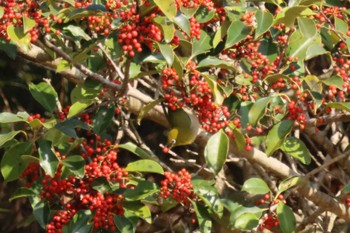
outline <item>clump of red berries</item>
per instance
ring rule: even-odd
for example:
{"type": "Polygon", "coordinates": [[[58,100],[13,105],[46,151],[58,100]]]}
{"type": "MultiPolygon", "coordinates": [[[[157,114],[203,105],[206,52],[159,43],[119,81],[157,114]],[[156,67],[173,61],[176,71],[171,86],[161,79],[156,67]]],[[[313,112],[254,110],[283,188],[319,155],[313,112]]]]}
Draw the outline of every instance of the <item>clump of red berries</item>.
{"type": "Polygon", "coordinates": [[[270,230],[274,227],[277,227],[279,225],[279,221],[275,213],[273,212],[274,213],[265,214],[262,219],[262,221],[259,225],[258,230],[262,232],[265,229],[270,230]]]}
{"type": "Polygon", "coordinates": [[[28,122],[32,122],[33,120],[37,119],[41,121],[43,124],[45,122],[45,118],[42,118],[40,114],[33,114],[35,115],[30,115],[27,119],[28,122]]]}
{"type": "Polygon", "coordinates": [[[191,181],[191,174],[185,169],[183,169],[176,173],[166,172],[164,172],[165,179],[160,182],[162,186],[160,190],[160,194],[163,198],[167,199],[166,198],[170,197],[177,202],[185,204],[185,205],[190,203],[190,199],[194,199],[195,198],[195,194],[193,192],[193,187],[191,181]]]}

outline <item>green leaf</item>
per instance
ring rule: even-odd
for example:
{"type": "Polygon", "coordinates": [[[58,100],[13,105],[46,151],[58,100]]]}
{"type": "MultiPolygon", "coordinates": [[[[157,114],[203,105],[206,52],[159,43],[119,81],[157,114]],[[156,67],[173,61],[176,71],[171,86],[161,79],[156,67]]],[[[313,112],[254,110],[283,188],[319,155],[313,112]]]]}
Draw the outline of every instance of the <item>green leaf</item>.
{"type": "Polygon", "coordinates": [[[0,148],[7,142],[13,139],[17,134],[22,133],[26,135],[25,131],[20,130],[18,131],[11,131],[7,133],[0,133],[0,148]]]}
{"type": "MultiPolygon", "coordinates": [[[[350,113],[350,102],[329,102],[331,103],[327,103],[326,106],[332,108],[336,109],[341,110],[349,111],[350,113]]],[[[1,146],[1,142],[0,144],[1,146]]]]}
{"type": "Polygon", "coordinates": [[[249,122],[250,125],[254,127],[256,126],[259,121],[265,114],[266,109],[268,104],[272,99],[274,97],[270,96],[268,97],[264,97],[257,100],[249,110],[248,116],[249,122]]]}
{"type": "Polygon", "coordinates": [[[144,106],[141,109],[138,115],[137,120],[137,124],[140,125],[141,121],[149,111],[155,107],[157,105],[163,101],[163,99],[161,98],[158,99],[148,103],[144,106]]]}
{"type": "Polygon", "coordinates": [[[0,18],[2,18],[4,14],[4,10],[3,7],[0,6],[0,18]]]}
{"type": "Polygon", "coordinates": [[[23,17],[23,27],[24,33],[26,33],[30,31],[35,25],[36,24],[35,20],[32,19],[27,17],[23,17]]]}
{"type": "Polygon", "coordinates": [[[38,102],[46,109],[50,112],[53,112],[56,107],[56,102],[58,101],[58,97],[57,93],[53,87],[52,86],[52,85],[46,82],[42,82],[36,85],[32,83],[29,84],[29,90],[36,101],[38,102]]]}
{"type": "Polygon", "coordinates": [[[132,201],[143,200],[150,196],[151,196],[155,193],[159,192],[159,190],[157,186],[154,182],[146,181],[140,181],[134,189],[127,189],[123,194],[126,200],[128,201],[132,201]]]}
{"type": "Polygon", "coordinates": [[[67,116],[69,118],[74,116],[80,113],[88,107],[97,101],[98,100],[92,99],[89,99],[85,100],[79,100],[72,105],[71,106],[69,110],[69,112],[67,116]]]}
{"type": "Polygon", "coordinates": [[[240,229],[243,230],[247,230],[251,229],[255,227],[259,224],[259,218],[255,215],[257,214],[253,213],[247,212],[249,213],[244,213],[238,216],[235,220],[234,224],[234,228],[240,229]]]}
{"type": "Polygon", "coordinates": [[[36,194],[33,190],[29,188],[25,188],[21,187],[22,188],[17,189],[14,194],[13,193],[10,199],[9,197],[9,202],[10,202],[15,199],[24,197],[28,197],[36,195],[36,194]]]}
{"type": "Polygon", "coordinates": [[[128,142],[124,144],[119,144],[118,147],[119,148],[125,149],[129,151],[143,159],[150,159],[153,157],[150,154],[141,148],[130,142],[128,142]]]}
{"type": "Polygon", "coordinates": [[[251,28],[245,25],[243,22],[239,21],[233,21],[229,27],[227,31],[227,39],[226,41],[225,48],[229,48],[231,47],[235,44],[246,38],[251,32],[251,28]]]}
{"type": "Polygon", "coordinates": [[[81,27],[70,24],[70,25],[67,26],[63,28],[64,30],[68,31],[75,37],[81,38],[87,41],[91,40],[91,37],[87,34],[85,32],[81,27]]]}
{"type": "Polygon", "coordinates": [[[227,158],[229,147],[229,139],[228,137],[222,129],[215,134],[211,136],[206,145],[204,153],[205,159],[208,166],[212,171],[216,174],[221,170],[227,158]]]}
{"type": "Polygon", "coordinates": [[[255,39],[256,39],[269,30],[269,29],[272,25],[273,21],[273,15],[270,13],[271,12],[258,10],[255,15],[257,23],[257,27],[255,33],[255,39]]]}
{"type": "Polygon", "coordinates": [[[190,36],[190,29],[191,31],[190,23],[189,19],[184,15],[182,14],[178,14],[173,20],[175,23],[176,24],[189,36],[190,36]]]}
{"type": "Polygon", "coordinates": [[[334,17],[335,30],[340,33],[344,35],[346,35],[348,31],[348,23],[347,23],[341,19],[337,17],[334,17]]]}
{"type": "Polygon", "coordinates": [[[213,56],[209,56],[199,62],[197,66],[197,68],[210,67],[217,67],[229,70],[237,71],[237,68],[233,64],[226,61],[213,56]]]}
{"type": "Polygon", "coordinates": [[[83,85],[76,86],[72,91],[70,95],[71,101],[73,103],[84,100],[91,100],[98,96],[101,90],[101,88],[102,86],[98,83],[94,81],[85,81],[83,85]]]}
{"type": "Polygon", "coordinates": [[[194,201],[190,200],[192,203],[195,210],[199,226],[200,230],[200,232],[205,233],[211,233],[212,231],[212,222],[209,214],[206,208],[202,205],[198,203],[198,204],[194,201]]]}
{"type": "Polygon", "coordinates": [[[343,78],[337,75],[335,75],[323,81],[324,84],[330,86],[335,86],[340,89],[343,87],[344,82],[343,78]]]}
{"type": "Polygon", "coordinates": [[[151,224],[152,222],[151,213],[149,207],[138,202],[125,202],[123,206],[124,208],[128,213],[128,214],[139,217],[143,219],[148,223],[151,224]]]}
{"type": "Polygon", "coordinates": [[[110,124],[115,113],[115,108],[114,104],[110,104],[110,106],[109,107],[101,106],[98,111],[95,115],[93,119],[93,130],[95,133],[96,134],[101,134],[110,124]]]}
{"type": "Polygon", "coordinates": [[[0,50],[6,53],[8,57],[9,57],[14,60],[16,58],[17,54],[17,47],[15,42],[8,41],[4,40],[0,40],[0,50]]]}
{"type": "Polygon", "coordinates": [[[195,19],[196,19],[198,23],[203,24],[201,23],[205,23],[209,21],[213,18],[215,14],[215,10],[211,10],[209,11],[207,7],[202,6],[201,5],[197,11],[196,11],[195,15],[195,19]]]}
{"type": "Polygon", "coordinates": [[[83,122],[76,118],[71,118],[69,119],[68,119],[55,125],[55,128],[59,130],[69,137],[78,138],[78,136],[76,133],[76,128],[81,128],[87,130],[91,129],[90,128],[85,122],[83,122]]]}
{"type": "Polygon", "coordinates": [[[114,222],[117,227],[118,230],[123,233],[134,233],[135,231],[136,226],[135,225],[132,221],[129,220],[131,219],[124,216],[122,216],[114,215],[113,218],[114,218],[114,222]]]}
{"type": "Polygon", "coordinates": [[[212,48],[211,43],[211,38],[208,33],[202,30],[201,29],[200,36],[200,40],[198,40],[194,38],[193,41],[192,52],[192,56],[196,56],[200,54],[206,53],[207,52],[212,48]]]}
{"type": "Polygon", "coordinates": [[[288,137],[284,142],[282,146],[281,145],[281,150],[282,150],[286,153],[297,159],[304,164],[308,165],[311,161],[311,156],[309,151],[306,146],[300,139],[293,137],[288,137]]]}
{"type": "Polygon", "coordinates": [[[268,186],[265,181],[259,178],[251,178],[247,180],[246,180],[243,185],[242,190],[254,195],[259,194],[265,194],[269,192],[271,192],[268,186]]]}
{"type": "Polygon", "coordinates": [[[279,184],[278,189],[278,193],[274,196],[276,196],[276,199],[279,195],[280,194],[291,188],[301,184],[305,183],[305,180],[300,176],[293,176],[284,180],[279,184]]]}
{"type": "Polygon", "coordinates": [[[49,212],[50,212],[49,206],[45,201],[41,200],[33,206],[33,214],[37,221],[43,229],[45,229],[47,224],[48,224],[50,214],[49,216],[49,212]]]}
{"type": "Polygon", "coordinates": [[[68,224],[64,226],[63,231],[63,233],[82,232],[91,232],[93,225],[91,222],[91,220],[93,216],[91,211],[89,210],[80,210],[75,214],[73,218],[68,224]]]}
{"type": "Polygon", "coordinates": [[[294,26],[295,21],[297,18],[299,19],[303,17],[298,17],[309,7],[305,6],[295,6],[293,7],[286,7],[281,10],[277,15],[275,18],[274,25],[280,24],[283,23],[287,26],[285,27],[293,28],[294,26]]]}
{"type": "Polygon", "coordinates": [[[13,42],[22,48],[26,50],[28,50],[30,45],[30,35],[25,33],[24,32],[23,27],[16,27],[11,24],[11,25],[7,27],[7,33],[12,42],[13,42]]]}
{"type": "Polygon", "coordinates": [[[160,9],[164,14],[166,16],[170,19],[173,19],[176,15],[177,11],[176,7],[175,0],[154,0],[154,2],[160,9]]]}
{"type": "Polygon", "coordinates": [[[280,224],[279,225],[283,233],[293,233],[295,230],[296,226],[296,222],[295,217],[291,208],[281,202],[279,202],[279,203],[276,210],[278,219],[280,224]]]}
{"type": "Polygon", "coordinates": [[[220,44],[218,43],[222,42],[224,37],[226,36],[228,28],[229,28],[230,24],[230,22],[228,21],[224,21],[218,28],[215,33],[212,44],[213,44],[213,48],[215,48],[220,44]]]}
{"type": "Polygon", "coordinates": [[[5,152],[1,161],[1,172],[3,177],[6,182],[12,181],[18,179],[25,169],[27,164],[23,161],[21,160],[21,156],[25,154],[31,154],[32,144],[28,142],[23,142],[17,144],[13,146],[5,152]]]}
{"type": "Polygon", "coordinates": [[[248,101],[243,101],[245,102],[241,102],[239,109],[239,114],[241,117],[240,121],[242,128],[244,128],[246,127],[248,123],[248,118],[249,120],[248,116],[250,109],[253,105],[253,103],[248,101]]]}
{"type": "Polygon", "coordinates": [[[56,68],[56,71],[57,73],[68,70],[70,69],[72,64],[69,62],[65,60],[61,59],[58,64],[56,68]]]}
{"type": "Polygon", "coordinates": [[[53,151],[51,144],[51,142],[43,140],[39,140],[41,141],[38,141],[39,146],[38,151],[39,153],[40,165],[48,175],[52,177],[55,175],[58,165],[58,160],[54,152],[53,151]]]}
{"type": "Polygon", "coordinates": [[[158,46],[161,53],[165,59],[169,66],[173,66],[172,65],[174,61],[174,52],[171,45],[169,44],[165,44],[157,43],[158,46]]]}
{"type": "Polygon", "coordinates": [[[306,53],[305,60],[308,60],[317,56],[325,54],[329,54],[330,56],[329,52],[326,51],[321,45],[317,44],[312,44],[312,45],[308,47],[306,53]]]}
{"type": "Polygon", "coordinates": [[[223,103],[224,99],[224,97],[219,88],[219,86],[215,76],[211,75],[208,75],[202,74],[203,78],[204,77],[210,88],[211,89],[214,96],[215,102],[216,103],[219,105],[221,105],[223,103]]]}
{"type": "Polygon", "coordinates": [[[0,123],[5,123],[3,124],[11,123],[20,122],[22,121],[27,122],[27,119],[29,116],[30,115],[24,112],[21,112],[17,114],[15,114],[8,112],[3,112],[1,113],[0,114],[0,123]]]}
{"type": "Polygon", "coordinates": [[[317,76],[313,75],[307,75],[304,80],[308,86],[311,92],[312,91],[319,93],[322,93],[322,88],[323,90],[322,83],[318,78],[317,76]]]}
{"type": "Polygon", "coordinates": [[[161,28],[163,36],[164,36],[164,40],[166,43],[170,43],[174,37],[175,31],[174,23],[168,20],[169,19],[163,16],[158,16],[154,18],[153,21],[161,28]]]}
{"type": "Polygon", "coordinates": [[[283,120],[272,127],[272,128],[268,133],[265,143],[267,148],[266,153],[269,157],[275,151],[280,148],[280,147],[283,143],[287,135],[289,134],[293,127],[294,123],[292,120],[283,120]]]}
{"type": "Polygon", "coordinates": [[[349,193],[350,193],[350,182],[348,182],[342,190],[342,192],[346,194],[349,193]]]}
{"type": "Polygon", "coordinates": [[[60,162],[71,172],[75,175],[80,178],[82,178],[84,177],[85,167],[85,161],[83,157],[79,155],[72,155],[74,156],[69,156],[65,159],[60,162]]]}
{"type": "Polygon", "coordinates": [[[133,162],[129,163],[125,169],[126,171],[131,172],[149,172],[153,173],[164,174],[164,171],[162,167],[156,162],[152,160],[146,159],[142,159],[144,160],[140,160],[133,162]]]}

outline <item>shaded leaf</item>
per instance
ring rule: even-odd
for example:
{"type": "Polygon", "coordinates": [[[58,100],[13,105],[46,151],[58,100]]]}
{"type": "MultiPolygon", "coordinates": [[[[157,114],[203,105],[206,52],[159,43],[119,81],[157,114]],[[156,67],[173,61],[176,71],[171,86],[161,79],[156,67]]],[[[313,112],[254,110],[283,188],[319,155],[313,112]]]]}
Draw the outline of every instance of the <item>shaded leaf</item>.
{"type": "Polygon", "coordinates": [[[126,200],[129,201],[143,200],[150,196],[151,196],[155,193],[159,192],[159,190],[157,186],[154,182],[146,181],[140,181],[134,189],[127,189],[123,194],[126,200]]]}
{"type": "Polygon", "coordinates": [[[141,121],[147,113],[157,105],[163,101],[164,100],[160,98],[158,99],[148,103],[144,106],[141,109],[138,115],[137,120],[137,124],[140,125],[141,121]]]}
{"type": "Polygon", "coordinates": [[[58,101],[58,97],[57,93],[53,87],[52,86],[52,85],[46,82],[40,82],[40,83],[36,85],[32,83],[29,84],[29,89],[31,93],[35,100],[41,104],[44,108],[51,112],[53,112],[56,107],[56,102],[58,101]]]}
{"type": "Polygon", "coordinates": [[[148,223],[151,224],[152,222],[151,213],[149,207],[138,202],[125,202],[123,206],[126,211],[135,216],[137,216],[143,219],[148,223]]]}
{"type": "Polygon", "coordinates": [[[344,82],[343,78],[337,75],[335,75],[323,81],[323,83],[329,86],[335,86],[340,89],[343,87],[344,82]]]}
{"type": "Polygon", "coordinates": [[[265,115],[265,111],[268,104],[272,99],[274,97],[270,96],[268,97],[264,97],[257,100],[252,106],[249,110],[248,116],[249,122],[250,125],[254,127],[255,127],[261,118],[265,115]]]}
{"type": "Polygon", "coordinates": [[[279,203],[276,210],[277,216],[280,224],[279,225],[283,233],[293,233],[295,230],[296,226],[296,222],[295,217],[291,208],[281,202],[279,202],[279,203]]]}
{"type": "Polygon", "coordinates": [[[17,189],[13,195],[12,193],[12,195],[9,199],[10,202],[15,199],[24,197],[28,197],[36,195],[36,194],[32,189],[28,188],[20,187],[22,188],[17,189]]]}
{"type": "Polygon", "coordinates": [[[48,204],[44,201],[40,201],[34,205],[33,208],[33,214],[37,221],[44,230],[49,221],[49,214],[50,210],[48,204]]]}
{"type": "Polygon", "coordinates": [[[131,219],[124,216],[113,215],[114,222],[120,232],[127,233],[134,233],[135,231],[136,226],[135,225],[132,221],[129,220],[131,219]]]}
{"type": "Polygon", "coordinates": [[[23,142],[17,144],[13,146],[5,152],[2,158],[1,163],[1,173],[3,177],[6,182],[12,181],[18,179],[23,172],[26,168],[27,164],[23,161],[21,160],[21,156],[26,154],[30,154],[32,149],[32,144],[28,142],[23,142]]]}
{"type": "Polygon", "coordinates": [[[97,134],[101,134],[110,124],[115,113],[115,108],[114,104],[110,104],[110,106],[109,107],[101,106],[98,111],[95,115],[93,119],[93,131],[97,134]]]}
{"type": "Polygon", "coordinates": [[[153,157],[150,154],[141,148],[130,142],[128,142],[124,144],[119,144],[118,147],[119,148],[125,149],[129,151],[143,159],[150,159],[153,157]]]}
{"type": "Polygon", "coordinates": [[[177,14],[177,16],[172,20],[189,36],[190,36],[190,32],[191,28],[190,27],[190,22],[189,20],[185,15],[181,14],[177,14]]]}
{"type": "Polygon", "coordinates": [[[76,118],[71,118],[61,122],[60,122],[55,125],[55,128],[59,130],[68,136],[75,138],[79,138],[78,137],[76,133],[76,128],[81,128],[87,130],[91,129],[90,128],[85,122],[83,122],[76,118]]]}
{"type": "Polygon", "coordinates": [[[4,112],[0,113],[0,123],[11,123],[20,122],[22,121],[27,122],[27,120],[29,116],[30,115],[25,112],[20,113],[16,114],[15,114],[8,112],[4,112]]]}
{"type": "Polygon", "coordinates": [[[20,130],[18,131],[11,131],[7,133],[0,133],[0,148],[7,142],[13,139],[17,134],[22,133],[26,135],[25,131],[20,130]]]}
{"type": "Polygon", "coordinates": [[[80,178],[82,178],[84,177],[85,167],[85,161],[83,157],[79,155],[72,155],[74,156],[69,156],[65,159],[60,161],[62,162],[61,163],[75,175],[80,178]]]}
{"type": "Polygon", "coordinates": [[[212,231],[212,222],[209,214],[206,208],[202,205],[195,202],[191,200],[192,203],[195,211],[196,213],[197,218],[200,230],[200,232],[205,233],[211,233],[212,231]]]}

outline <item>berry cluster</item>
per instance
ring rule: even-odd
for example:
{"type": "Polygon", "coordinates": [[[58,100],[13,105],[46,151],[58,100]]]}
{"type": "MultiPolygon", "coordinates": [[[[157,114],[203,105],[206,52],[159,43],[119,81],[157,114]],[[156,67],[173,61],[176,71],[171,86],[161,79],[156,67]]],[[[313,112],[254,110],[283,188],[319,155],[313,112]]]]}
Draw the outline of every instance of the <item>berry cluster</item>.
{"type": "Polygon", "coordinates": [[[37,119],[41,121],[43,124],[45,122],[45,118],[42,118],[40,114],[32,114],[34,115],[30,115],[27,119],[28,122],[32,122],[33,120],[37,119]]]}
{"type": "Polygon", "coordinates": [[[200,6],[202,6],[206,7],[209,11],[213,9],[214,5],[214,2],[211,0],[175,0],[177,8],[180,9],[180,7],[192,8],[196,8],[200,6]]]}
{"type": "Polygon", "coordinates": [[[25,182],[24,187],[31,187],[35,181],[39,179],[40,173],[40,166],[39,164],[35,162],[31,162],[23,172],[20,176],[20,178],[25,179],[26,179],[26,184],[25,182]]]}
{"type": "Polygon", "coordinates": [[[191,181],[191,176],[189,172],[185,169],[181,169],[178,173],[164,172],[165,179],[160,182],[162,186],[160,190],[160,194],[163,198],[167,199],[166,198],[170,197],[180,203],[182,203],[186,205],[190,204],[190,200],[195,198],[195,194],[193,193],[193,189],[191,181]]]}
{"type": "Polygon", "coordinates": [[[279,221],[275,213],[271,213],[269,214],[265,214],[262,219],[262,221],[259,225],[258,230],[261,232],[263,232],[264,229],[270,230],[274,227],[277,227],[279,225],[279,221]]]}

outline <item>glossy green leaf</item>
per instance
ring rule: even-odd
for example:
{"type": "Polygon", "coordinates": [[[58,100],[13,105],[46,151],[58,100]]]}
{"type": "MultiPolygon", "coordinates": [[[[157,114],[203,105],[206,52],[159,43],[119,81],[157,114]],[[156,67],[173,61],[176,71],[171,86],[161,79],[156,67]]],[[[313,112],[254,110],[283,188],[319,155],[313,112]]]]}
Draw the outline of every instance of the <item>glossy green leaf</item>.
{"type": "Polygon", "coordinates": [[[258,10],[255,15],[257,23],[257,27],[255,33],[255,39],[256,39],[269,30],[269,29],[272,25],[273,21],[273,15],[270,13],[271,12],[258,10]]]}
{"type": "Polygon", "coordinates": [[[270,97],[264,97],[257,100],[252,106],[249,110],[248,116],[249,120],[249,124],[254,127],[256,126],[259,121],[265,114],[265,113],[267,106],[272,99],[274,97],[268,96],[270,97]]]}
{"type": "Polygon", "coordinates": [[[206,145],[205,148],[204,154],[207,165],[212,171],[216,174],[221,170],[227,158],[229,147],[229,139],[228,137],[223,130],[218,131],[218,132],[211,136],[206,145]]]}
{"type": "Polygon", "coordinates": [[[1,163],[1,173],[3,177],[6,182],[12,181],[18,179],[23,172],[26,168],[27,164],[23,161],[21,160],[21,156],[25,154],[30,154],[32,149],[32,144],[28,142],[23,142],[17,144],[13,146],[5,152],[2,158],[1,163]]]}
{"type": "Polygon", "coordinates": [[[0,123],[8,123],[23,122],[21,121],[27,122],[27,119],[29,116],[30,115],[25,112],[19,112],[18,114],[14,114],[9,112],[4,112],[0,113],[0,123]]]}
{"type": "Polygon", "coordinates": [[[230,203],[229,208],[230,206],[229,212],[230,210],[230,224],[233,228],[237,228],[243,230],[249,230],[257,226],[259,221],[257,221],[261,218],[263,211],[264,210],[257,207],[248,207],[242,206],[236,203],[230,203]]]}
{"type": "Polygon", "coordinates": [[[195,15],[195,19],[196,19],[198,23],[203,24],[201,23],[205,23],[209,21],[213,18],[215,14],[215,10],[213,10],[213,9],[209,11],[207,7],[202,6],[201,5],[197,11],[196,11],[195,15]]]}
{"type": "Polygon", "coordinates": [[[253,103],[248,101],[244,101],[243,103],[242,101],[239,107],[239,114],[241,117],[240,121],[242,129],[246,127],[248,123],[248,118],[249,120],[248,116],[250,109],[253,105],[253,103]]]}
{"type": "Polygon", "coordinates": [[[259,224],[259,218],[253,213],[251,213],[247,212],[249,213],[244,213],[238,216],[235,220],[234,224],[234,228],[245,230],[247,230],[251,229],[255,227],[259,224]]]}
{"type": "Polygon", "coordinates": [[[0,148],[7,142],[13,139],[17,134],[22,133],[26,135],[26,133],[24,131],[20,130],[18,131],[11,131],[7,133],[0,133],[0,148]]]}
{"type": "Polygon", "coordinates": [[[148,103],[144,106],[141,109],[138,115],[137,120],[138,125],[140,125],[141,121],[149,111],[155,107],[155,106],[159,104],[164,100],[160,98],[158,99],[148,103]]]}
{"type": "Polygon", "coordinates": [[[182,14],[178,14],[173,20],[175,23],[176,24],[189,36],[190,36],[190,29],[191,31],[190,23],[189,19],[184,15],[182,14]]]}
{"type": "Polygon", "coordinates": [[[30,31],[36,24],[35,20],[32,19],[27,17],[23,17],[23,27],[24,33],[26,33],[30,31]]]}
{"type": "Polygon", "coordinates": [[[279,202],[279,203],[276,210],[277,216],[280,224],[279,225],[283,233],[292,233],[295,231],[296,227],[296,220],[292,210],[291,209],[291,208],[281,202],[279,202]]]}
{"type": "Polygon", "coordinates": [[[335,86],[340,89],[343,87],[344,82],[343,78],[337,75],[335,75],[323,81],[323,83],[329,86],[335,86]]]}
{"type": "Polygon", "coordinates": [[[95,115],[93,119],[93,131],[97,134],[101,134],[110,124],[115,113],[115,108],[114,104],[110,104],[110,106],[109,107],[101,106],[98,111],[95,115]]]}
{"type": "Polygon", "coordinates": [[[86,123],[81,121],[78,119],[73,117],[73,118],[68,119],[55,125],[55,128],[59,130],[69,137],[78,138],[78,136],[76,132],[76,128],[81,128],[87,130],[91,129],[90,128],[86,123]]]}
{"type": "Polygon", "coordinates": [[[225,46],[225,48],[229,48],[233,46],[235,44],[246,38],[251,32],[251,28],[250,28],[240,21],[233,21],[229,27],[227,31],[227,38],[225,46]]]}
{"type": "Polygon", "coordinates": [[[63,229],[63,233],[70,233],[77,232],[75,233],[82,232],[91,232],[93,225],[91,221],[91,220],[93,216],[92,212],[89,210],[80,210],[75,214],[73,218],[69,223],[65,225],[63,229]]]}
{"type": "Polygon", "coordinates": [[[157,43],[159,49],[161,53],[165,59],[169,66],[173,66],[172,65],[174,61],[174,52],[171,45],[169,44],[165,44],[157,43]]]}
{"type": "Polygon", "coordinates": [[[321,45],[317,44],[312,44],[312,45],[308,47],[306,53],[305,60],[308,60],[317,56],[324,54],[328,54],[327,52],[321,45]]]}
{"type": "Polygon", "coordinates": [[[88,107],[97,101],[98,100],[92,99],[88,99],[86,100],[81,100],[76,102],[70,107],[69,112],[67,116],[69,118],[74,116],[80,113],[88,107]]]}
{"type": "Polygon", "coordinates": [[[50,211],[48,203],[47,203],[44,201],[40,201],[34,205],[33,208],[33,214],[37,221],[43,229],[45,229],[47,224],[48,224],[49,220],[49,213],[50,211]]]}
{"type": "Polygon", "coordinates": [[[80,178],[82,178],[84,177],[85,167],[85,161],[83,157],[79,155],[72,155],[74,156],[69,156],[65,159],[60,161],[62,162],[61,163],[75,175],[80,178]]]}
{"type": "Polygon", "coordinates": [[[202,205],[198,203],[191,200],[192,203],[195,211],[196,213],[197,218],[200,230],[200,232],[205,233],[211,233],[212,231],[212,222],[209,214],[207,209],[202,205]]]}
{"type": "Polygon", "coordinates": [[[269,192],[270,192],[270,190],[265,181],[259,178],[251,178],[247,180],[246,180],[243,185],[242,187],[242,191],[245,191],[249,193],[254,195],[259,194],[265,194],[269,192]]]}
{"type": "Polygon", "coordinates": [[[230,24],[230,22],[228,21],[224,21],[218,28],[215,33],[212,44],[214,49],[215,48],[219,45],[220,42],[222,42],[224,37],[226,36],[228,28],[229,28],[230,24]]]}
{"type": "Polygon", "coordinates": [[[277,199],[279,195],[280,194],[291,188],[301,184],[304,184],[306,181],[300,176],[293,176],[284,180],[279,184],[278,189],[278,193],[275,195],[277,199]]]}
{"type": "Polygon", "coordinates": [[[151,213],[149,207],[138,202],[125,202],[123,205],[123,207],[126,211],[135,216],[139,217],[143,219],[148,223],[151,224],[152,222],[151,213]]]}
{"type": "Polygon", "coordinates": [[[5,52],[7,56],[14,60],[16,58],[17,54],[17,47],[15,43],[15,42],[8,41],[4,40],[0,40],[0,51],[1,51],[5,52]]]}
{"type": "Polygon", "coordinates": [[[304,164],[308,165],[311,161],[311,156],[309,151],[305,144],[299,139],[294,137],[288,137],[284,142],[282,146],[281,145],[281,150],[282,150],[286,153],[297,159],[304,164]]]}
{"type": "Polygon", "coordinates": [[[235,137],[233,141],[234,141],[236,148],[237,146],[238,151],[242,151],[245,147],[246,143],[245,138],[240,128],[238,128],[235,126],[230,125],[230,127],[232,130],[232,135],[234,135],[234,137],[235,137]]]}
{"type": "Polygon", "coordinates": [[[326,106],[332,108],[336,109],[341,110],[349,111],[350,113],[350,102],[329,102],[331,103],[327,103],[326,106]]]}
{"type": "Polygon", "coordinates": [[[81,27],[70,24],[70,25],[67,26],[62,29],[69,31],[74,37],[76,37],[81,38],[87,41],[91,40],[91,37],[87,34],[86,33],[81,27]]]}
{"type": "Polygon", "coordinates": [[[273,152],[280,148],[280,147],[283,143],[284,142],[287,135],[289,134],[293,127],[294,123],[294,121],[290,120],[283,120],[272,127],[268,133],[265,143],[267,148],[266,149],[266,153],[269,157],[273,152]]]}
{"type": "Polygon", "coordinates": [[[32,190],[33,189],[27,188],[22,187],[18,189],[15,191],[16,192],[12,194],[11,198],[9,198],[9,200],[10,202],[15,199],[24,197],[28,197],[36,195],[36,193],[32,190]]]}
{"type": "Polygon", "coordinates": [[[150,159],[152,158],[151,154],[150,154],[141,148],[130,142],[128,142],[124,144],[119,144],[118,147],[129,151],[143,159],[150,159]]]}
{"type": "Polygon", "coordinates": [[[134,189],[128,189],[124,192],[124,196],[127,201],[132,201],[143,200],[150,196],[151,196],[155,193],[159,192],[159,190],[157,186],[154,182],[146,181],[140,181],[134,189]]]}
{"type": "Polygon", "coordinates": [[[170,43],[174,37],[175,31],[174,23],[168,20],[166,17],[162,16],[158,16],[154,18],[153,21],[161,28],[163,36],[164,36],[164,40],[166,43],[170,43]]]}
{"type": "Polygon", "coordinates": [[[23,27],[16,27],[12,25],[11,25],[7,27],[7,34],[11,40],[13,42],[22,48],[26,50],[28,50],[28,49],[30,45],[30,36],[28,33],[24,33],[24,31],[23,27]]]}
{"type": "Polygon", "coordinates": [[[114,215],[114,222],[120,232],[125,233],[134,233],[136,227],[130,219],[124,216],[114,215]]]}
{"type": "Polygon", "coordinates": [[[153,173],[164,174],[164,171],[162,167],[156,162],[152,160],[147,159],[143,159],[133,162],[129,163],[126,167],[125,170],[129,172],[149,172],[153,173]]]}
{"type": "Polygon", "coordinates": [[[347,23],[343,20],[337,17],[334,17],[334,20],[335,30],[340,33],[344,35],[346,35],[348,31],[348,23],[347,23]]]}
{"type": "Polygon", "coordinates": [[[94,81],[87,81],[89,80],[85,81],[83,85],[76,86],[72,91],[70,95],[71,101],[74,104],[76,102],[84,100],[91,100],[98,96],[101,90],[102,86],[98,83],[94,81]]]}
{"type": "Polygon", "coordinates": [[[304,18],[300,17],[299,19],[298,17],[298,22],[299,28],[301,33],[304,37],[311,38],[315,36],[317,32],[317,29],[315,23],[312,19],[306,18],[304,18]]]}
{"type": "Polygon", "coordinates": [[[234,64],[230,63],[226,61],[213,56],[209,56],[199,62],[197,66],[197,68],[210,67],[217,67],[229,70],[237,71],[236,65],[235,67],[234,64]]]}
{"type": "Polygon", "coordinates": [[[35,100],[41,104],[44,108],[51,112],[53,112],[56,107],[56,102],[58,101],[58,97],[57,93],[53,87],[52,86],[52,85],[46,82],[40,82],[40,83],[36,85],[32,83],[29,84],[29,89],[31,93],[35,100]]]}
{"type": "Polygon", "coordinates": [[[38,142],[39,146],[38,151],[39,153],[40,165],[44,170],[46,174],[52,177],[55,175],[58,165],[58,160],[54,152],[50,141],[41,140],[38,142]]]}
{"type": "Polygon", "coordinates": [[[299,17],[302,13],[304,11],[309,7],[306,6],[296,6],[292,7],[286,7],[281,10],[277,15],[275,18],[274,25],[280,24],[283,23],[288,27],[293,28],[294,26],[295,21],[298,17],[299,20],[301,17],[299,17]]]}
{"type": "Polygon", "coordinates": [[[200,36],[200,40],[195,39],[195,38],[193,39],[192,48],[192,56],[196,56],[200,54],[206,53],[207,52],[212,48],[211,43],[211,38],[208,33],[202,30],[201,29],[200,36]]]}
{"type": "Polygon", "coordinates": [[[176,7],[175,0],[154,0],[155,3],[160,9],[164,14],[166,16],[170,19],[173,19],[176,15],[177,11],[176,7]]]}

